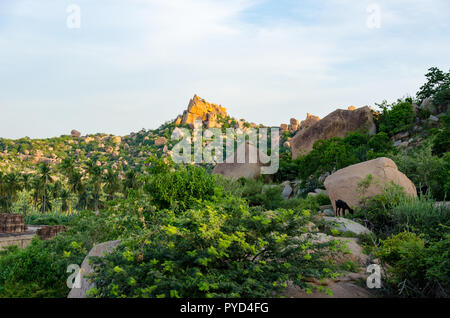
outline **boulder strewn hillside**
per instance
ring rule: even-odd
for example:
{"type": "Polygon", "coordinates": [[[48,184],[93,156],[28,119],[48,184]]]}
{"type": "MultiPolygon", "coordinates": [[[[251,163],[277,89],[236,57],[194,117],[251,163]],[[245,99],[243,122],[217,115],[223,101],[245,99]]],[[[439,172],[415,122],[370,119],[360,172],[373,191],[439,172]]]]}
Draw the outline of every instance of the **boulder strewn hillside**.
{"type": "Polygon", "coordinates": [[[370,108],[366,106],[353,110],[346,110],[338,109],[331,113],[321,120],[319,120],[314,123],[308,128],[300,130],[294,137],[291,142],[292,158],[295,159],[302,154],[308,154],[313,148],[315,142],[320,139],[326,140],[335,137],[345,137],[348,132],[352,132],[361,129],[367,129],[371,135],[376,134],[376,127],[370,108]]]}

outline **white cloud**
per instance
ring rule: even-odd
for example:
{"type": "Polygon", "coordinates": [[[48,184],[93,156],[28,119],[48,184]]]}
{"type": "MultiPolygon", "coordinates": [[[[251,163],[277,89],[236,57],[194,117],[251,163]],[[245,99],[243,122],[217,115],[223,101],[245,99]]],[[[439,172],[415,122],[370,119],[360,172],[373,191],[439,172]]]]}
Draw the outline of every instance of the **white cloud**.
{"type": "MultiPolygon", "coordinates": [[[[51,119],[59,125],[46,124],[30,131],[24,126],[23,135],[56,135],[76,127],[91,132],[98,130],[122,134],[145,127],[153,128],[181,112],[194,93],[227,107],[231,115],[262,123],[275,125],[294,117],[301,119],[309,112],[324,116],[336,107],[360,106],[415,93],[427,68],[434,65],[448,69],[448,35],[443,26],[448,24],[445,13],[450,6],[444,1],[351,1],[337,0],[322,2],[320,11],[313,5],[320,2],[306,2],[308,11],[293,7],[294,12],[308,14],[308,24],[291,17],[272,18],[268,23],[252,23],[243,18],[243,14],[259,5],[264,5],[265,1],[230,0],[153,0],[105,1],[78,0],[82,13],[82,28],[74,32],[65,29],[64,4],[48,1],[31,12],[24,6],[17,5],[14,27],[0,31],[0,42],[3,49],[0,53],[0,79],[9,89],[0,94],[0,108],[8,103],[19,110],[27,105],[34,105],[25,116],[40,117],[39,109],[47,104],[62,110],[54,112],[51,119]],[[382,10],[382,27],[375,30],[366,28],[367,4],[379,3],[382,10]],[[34,20],[44,19],[36,31],[24,22],[19,28],[17,21],[27,21],[31,14],[34,20]],[[18,81],[17,74],[27,75],[18,81]],[[84,120],[82,114],[92,114],[84,120]],[[16,65],[4,61],[20,62],[16,65]]],[[[0,120],[0,136],[19,136],[11,133],[10,123],[0,120]]],[[[11,109],[8,116],[19,119],[22,112],[11,109]]]]}

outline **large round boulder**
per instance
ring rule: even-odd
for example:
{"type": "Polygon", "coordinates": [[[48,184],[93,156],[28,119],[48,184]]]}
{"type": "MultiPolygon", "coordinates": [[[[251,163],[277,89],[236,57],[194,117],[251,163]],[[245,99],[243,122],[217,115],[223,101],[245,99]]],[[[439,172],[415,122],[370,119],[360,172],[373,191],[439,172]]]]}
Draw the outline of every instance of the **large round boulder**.
{"type": "Polygon", "coordinates": [[[86,292],[90,289],[96,286],[92,283],[89,279],[88,275],[94,272],[94,270],[90,262],[90,257],[102,257],[109,254],[113,252],[114,250],[122,241],[110,241],[99,244],[94,246],[89,253],[85,258],[81,266],[79,274],[80,284],[79,288],[75,287],[72,288],[67,298],[87,298],[86,292]]]}
{"type": "Polygon", "coordinates": [[[326,178],[324,184],[333,205],[334,210],[336,211],[335,201],[340,200],[345,202],[351,207],[358,207],[361,203],[362,195],[358,190],[358,185],[370,174],[373,178],[371,184],[364,193],[364,197],[369,198],[383,193],[385,186],[393,183],[402,187],[405,193],[413,197],[417,197],[416,187],[408,177],[399,171],[394,161],[388,158],[382,157],[376,159],[353,165],[339,170],[332,174],[326,178]]]}
{"type": "Polygon", "coordinates": [[[213,170],[213,174],[220,174],[224,176],[237,179],[243,177],[243,178],[252,179],[259,177],[261,174],[261,167],[263,167],[265,162],[269,160],[268,156],[261,151],[254,145],[248,141],[240,144],[233,155],[229,157],[222,163],[218,163],[213,170]],[[238,154],[242,154],[240,158],[238,154]]]}
{"type": "Polygon", "coordinates": [[[327,140],[333,137],[337,137],[344,138],[349,132],[353,132],[359,130],[367,130],[372,135],[376,133],[376,126],[374,122],[372,113],[369,107],[365,106],[354,110],[348,110],[338,109],[320,120],[314,122],[314,120],[309,128],[300,130],[294,137],[291,142],[292,158],[296,159],[298,156],[308,154],[313,148],[314,143],[320,139],[327,140]]]}

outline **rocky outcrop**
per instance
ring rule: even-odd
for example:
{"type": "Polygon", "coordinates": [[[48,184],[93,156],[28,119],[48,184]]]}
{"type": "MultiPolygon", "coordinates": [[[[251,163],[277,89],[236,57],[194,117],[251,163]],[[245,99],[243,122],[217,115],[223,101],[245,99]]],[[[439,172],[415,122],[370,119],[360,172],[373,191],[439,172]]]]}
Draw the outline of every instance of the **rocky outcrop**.
{"type": "Polygon", "coordinates": [[[300,130],[291,141],[292,158],[295,159],[300,155],[309,153],[313,148],[313,146],[316,141],[321,139],[326,140],[335,137],[345,137],[349,132],[353,132],[359,130],[368,130],[371,135],[376,133],[376,128],[370,108],[367,106],[352,110],[345,110],[339,109],[331,113],[324,118],[314,123],[308,128],[300,130]]]}
{"type": "Polygon", "coordinates": [[[389,158],[383,157],[353,165],[339,170],[327,177],[324,183],[333,206],[336,212],[335,200],[340,200],[344,201],[351,207],[355,207],[360,206],[361,195],[358,191],[358,184],[366,178],[370,174],[373,178],[371,183],[363,195],[368,198],[383,193],[385,186],[391,184],[391,182],[400,186],[404,189],[405,193],[413,197],[417,197],[416,188],[409,178],[399,171],[395,163],[389,158]]]}
{"type": "Polygon", "coordinates": [[[307,113],[307,116],[305,120],[301,121],[300,126],[299,124],[299,129],[306,129],[308,128],[317,122],[320,121],[320,117],[318,116],[311,115],[310,113],[307,113]]]}
{"type": "Polygon", "coordinates": [[[289,131],[292,133],[298,131],[299,127],[299,121],[297,119],[293,118],[290,119],[289,131]]]}
{"type": "Polygon", "coordinates": [[[74,129],[74,130],[71,131],[71,136],[74,137],[79,138],[81,137],[81,133],[78,131],[74,129]]]}
{"type": "Polygon", "coordinates": [[[89,280],[86,276],[90,274],[94,271],[90,263],[90,258],[94,256],[95,257],[103,257],[103,256],[111,253],[122,241],[111,241],[103,243],[94,246],[89,253],[84,259],[80,269],[80,288],[72,288],[67,298],[87,298],[86,292],[94,286],[89,280]]]}
{"type": "Polygon", "coordinates": [[[176,120],[175,119],[175,124],[187,124],[190,128],[194,128],[195,121],[201,121],[206,124],[209,128],[218,126],[217,123],[217,116],[226,117],[228,116],[225,108],[219,105],[209,103],[204,100],[196,95],[190,100],[187,110],[185,110],[182,116],[178,116],[176,120]]]}
{"type": "Polygon", "coordinates": [[[213,171],[213,174],[220,174],[226,177],[237,178],[243,177],[251,179],[260,176],[261,172],[261,168],[264,164],[261,162],[268,162],[269,158],[262,152],[258,150],[256,146],[247,141],[248,142],[243,143],[237,148],[233,158],[227,158],[224,163],[220,163],[216,165],[213,171]],[[239,162],[238,153],[243,153],[245,150],[245,160],[243,156],[242,164],[239,162]]]}

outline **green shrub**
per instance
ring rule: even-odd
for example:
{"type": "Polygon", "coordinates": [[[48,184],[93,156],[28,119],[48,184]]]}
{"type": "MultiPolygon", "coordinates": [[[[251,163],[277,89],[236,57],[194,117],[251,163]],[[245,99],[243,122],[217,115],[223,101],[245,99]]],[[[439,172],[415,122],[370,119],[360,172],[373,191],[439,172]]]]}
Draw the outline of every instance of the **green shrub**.
{"type": "Polygon", "coordinates": [[[390,156],[397,165],[400,171],[407,175],[417,187],[427,186],[431,196],[438,200],[443,200],[449,196],[448,188],[446,189],[446,185],[450,184],[450,177],[449,173],[450,161],[450,156],[445,156],[441,158],[432,154],[431,142],[426,142],[423,146],[415,148],[408,153],[402,151],[395,155],[390,156]]]}
{"type": "Polygon", "coordinates": [[[161,208],[167,208],[186,209],[196,201],[200,199],[206,199],[210,198],[214,195],[215,185],[214,177],[209,174],[202,168],[194,166],[179,166],[177,171],[172,172],[166,171],[156,174],[150,176],[145,184],[144,189],[152,196],[155,203],[161,208]]]}
{"type": "Polygon", "coordinates": [[[84,212],[69,221],[67,231],[50,240],[41,241],[36,237],[29,246],[23,249],[12,247],[0,253],[0,297],[18,297],[22,298],[35,297],[67,297],[69,290],[65,284],[68,276],[66,272],[68,264],[76,264],[80,265],[87,253],[92,248],[93,244],[115,239],[118,234],[113,232],[107,225],[103,214],[96,215],[92,212],[84,212]]]}
{"type": "Polygon", "coordinates": [[[367,200],[362,208],[361,207],[353,217],[362,219],[368,227],[376,233],[381,239],[405,231],[410,231],[419,234],[423,234],[426,239],[437,241],[443,238],[446,232],[442,227],[445,226],[450,226],[450,206],[443,204],[438,204],[433,200],[422,196],[418,198],[412,198],[405,195],[401,187],[392,184],[385,188],[383,194],[378,195],[367,200]]]}
{"type": "Polygon", "coordinates": [[[382,112],[378,118],[377,117],[376,123],[380,132],[384,132],[391,136],[399,132],[410,128],[411,127],[415,117],[415,115],[412,104],[412,98],[407,98],[403,100],[400,99],[396,102],[392,104],[388,104],[386,100],[381,103],[376,105],[381,108],[382,112]]]}
{"type": "MultiPolygon", "coordinates": [[[[145,226],[148,230],[145,234],[128,241],[107,257],[95,260],[97,264],[95,277],[96,289],[91,292],[92,297],[192,297],[196,298],[211,297],[277,297],[290,280],[302,288],[307,288],[302,277],[315,277],[319,279],[331,275],[331,271],[323,271],[330,266],[322,259],[326,255],[332,255],[342,247],[335,242],[323,244],[314,244],[306,238],[300,238],[312,216],[308,211],[297,213],[291,210],[261,211],[250,211],[244,201],[238,198],[228,197],[216,202],[204,202],[184,211],[175,212],[167,210],[155,212],[158,222],[148,221],[145,226]]],[[[146,220],[156,220],[151,214],[144,215],[146,220]]]]}
{"type": "Polygon", "coordinates": [[[392,294],[407,297],[448,297],[450,290],[450,260],[449,256],[450,238],[449,234],[442,241],[428,245],[418,234],[407,232],[402,232],[392,237],[381,241],[381,245],[374,255],[379,258],[386,267],[385,284],[387,288],[392,294]]]}

